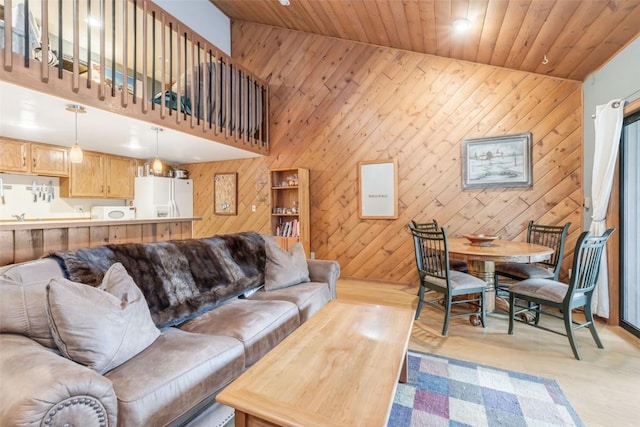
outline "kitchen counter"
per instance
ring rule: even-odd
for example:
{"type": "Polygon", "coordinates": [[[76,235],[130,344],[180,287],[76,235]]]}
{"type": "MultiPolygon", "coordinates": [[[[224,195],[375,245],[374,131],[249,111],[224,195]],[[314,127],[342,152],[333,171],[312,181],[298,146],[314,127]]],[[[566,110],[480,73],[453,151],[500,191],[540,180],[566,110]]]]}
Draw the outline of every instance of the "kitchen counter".
{"type": "Polygon", "coordinates": [[[200,221],[202,217],[173,217],[171,218],[143,218],[116,220],[99,220],[88,218],[74,218],[52,219],[25,219],[25,221],[9,220],[0,220],[0,231],[11,230],[45,229],[67,227],[106,226],[163,223],[191,221],[200,221]]]}
{"type": "Polygon", "coordinates": [[[76,218],[70,219],[63,219],[12,221],[0,221],[0,266],[36,259],[53,251],[62,251],[110,244],[151,242],[181,239],[188,239],[193,237],[193,222],[201,220],[201,217],[175,217],[173,218],[158,218],[114,220],[100,220],[76,218]]]}

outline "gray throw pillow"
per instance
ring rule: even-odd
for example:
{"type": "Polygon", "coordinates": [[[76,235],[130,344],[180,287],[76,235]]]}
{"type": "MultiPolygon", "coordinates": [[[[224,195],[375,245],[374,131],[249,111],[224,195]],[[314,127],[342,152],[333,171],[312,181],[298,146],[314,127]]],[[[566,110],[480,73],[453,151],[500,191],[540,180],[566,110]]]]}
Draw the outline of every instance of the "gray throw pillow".
{"type": "Polygon", "coordinates": [[[273,236],[262,236],[265,240],[266,259],[265,272],[265,291],[271,291],[287,287],[304,282],[309,282],[309,272],[303,245],[299,242],[295,244],[287,251],[283,250],[278,244],[273,236]]]}
{"type": "Polygon", "coordinates": [[[117,367],[145,349],[155,341],[160,334],[153,322],[144,296],[120,263],[115,263],[107,271],[99,288],[59,278],[52,279],[47,287],[47,309],[51,330],[58,348],[63,355],[102,374],[117,367]]]}

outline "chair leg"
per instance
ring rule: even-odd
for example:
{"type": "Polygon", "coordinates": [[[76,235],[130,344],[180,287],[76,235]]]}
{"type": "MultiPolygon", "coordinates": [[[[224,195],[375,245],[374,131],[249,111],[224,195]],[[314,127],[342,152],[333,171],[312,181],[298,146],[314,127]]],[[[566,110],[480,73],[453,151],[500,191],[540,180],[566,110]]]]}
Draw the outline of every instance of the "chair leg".
{"type": "Polygon", "coordinates": [[[574,332],[572,318],[572,310],[565,306],[564,311],[564,320],[566,332],[568,338],[574,355],[576,359],[581,360],[581,357],[575,341],[575,337],[574,332]]]}
{"type": "Polygon", "coordinates": [[[424,297],[425,287],[421,284],[420,283],[419,295],[418,293],[419,299],[419,300],[415,315],[414,320],[417,320],[419,318],[424,302],[424,297]]]}
{"type": "Polygon", "coordinates": [[[511,335],[513,334],[514,321],[515,313],[515,294],[511,292],[509,294],[509,325],[508,334],[511,335]]]}
{"type": "Polygon", "coordinates": [[[530,309],[533,309],[535,305],[535,317],[534,324],[537,326],[539,323],[541,315],[541,304],[537,303],[531,303],[530,301],[530,309]]]}
{"type": "Polygon", "coordinates": [[[443,329],[441,334],[446,337],[448,328],[452,302],[452,297],[450,293],[447,293],[443,298],[445,302],[445,315],[443,329]]]}
{"type": "Polygon", "coordinates": [[[486,326],[486,322],[485,324],[486,316],[485,295],[485,291],[483,288],[481,295],[480,307],[481,309],[481,323],[483,328],[487,327],[486,326]]]}
{"type": "Polygon", "coordinates": [[[601,340],[600,340],[596,330],[594,320],[592,314],[590,297],[584,307],[584,314],[587,322],[589,322],[589,329],[596,344],[598,348],[602,349],[603,347],[601,340]]]}

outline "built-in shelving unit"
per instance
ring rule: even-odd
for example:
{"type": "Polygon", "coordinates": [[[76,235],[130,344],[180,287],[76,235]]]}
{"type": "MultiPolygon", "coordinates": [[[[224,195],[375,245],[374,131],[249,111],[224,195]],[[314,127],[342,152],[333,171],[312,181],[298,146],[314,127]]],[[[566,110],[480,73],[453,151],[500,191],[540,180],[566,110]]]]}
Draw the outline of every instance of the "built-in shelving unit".
{"type": "Polygon", "coordinates": [[[310,254],[310,225],[309,202],[309,170],[302,168],[290,168],[288,169],[274,169],[270,171],[271,199],[271,234],[277,237],[280,244],[285,250],[300,240],[308,258],[310,254]]]}

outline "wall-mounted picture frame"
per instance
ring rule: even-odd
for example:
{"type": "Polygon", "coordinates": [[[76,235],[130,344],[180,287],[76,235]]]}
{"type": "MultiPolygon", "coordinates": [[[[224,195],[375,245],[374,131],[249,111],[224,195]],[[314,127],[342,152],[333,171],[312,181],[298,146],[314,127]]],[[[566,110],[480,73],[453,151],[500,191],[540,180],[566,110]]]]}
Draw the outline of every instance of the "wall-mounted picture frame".
{"type": "Polygon", "coordinates": [[[214,174],[214,214],[219,215],[238,215],[237,208],[237,173],[233,173],[224,173],[214,174]]]}
{"type": "Polygon", "coordinates": [[[397,162],[395,159],[385,160],[364,161],[358,162],[358,171],[359,193],[358,201],[359,218],[364,219],[398,219],[398,191],[397,162]]]}
{"type": "Polygon", "coordinates": [[[531,187],[533,183],[532,168],[532,134],[528,132],[518,134],[472,139],[466,139],[462,141],[462,189],[521,187],[531,187]]]}

